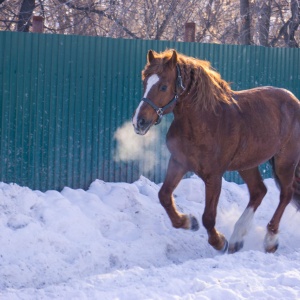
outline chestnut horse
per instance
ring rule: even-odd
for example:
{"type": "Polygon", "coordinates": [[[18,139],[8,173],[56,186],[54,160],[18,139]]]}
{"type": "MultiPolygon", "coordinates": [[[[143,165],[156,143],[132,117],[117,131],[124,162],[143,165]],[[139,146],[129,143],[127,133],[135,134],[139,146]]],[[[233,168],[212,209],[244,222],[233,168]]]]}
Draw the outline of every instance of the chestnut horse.
{"type": "Polygon", "coordinates": [[[205,182],[205,207],[202,219],[203,224],[207,231],[209,244],[217,250],[232,253],[243,248],[243,240],[255,213],[267,191],[257,166],[271,159],[276,180],[280,189],[280,199],[279,204],[272,218],[268,224],[264,244],[266,252],[275,252],[278,247],[278,232],[280,220],[287,205],[293,199],[298,209],[300,209],[300,102],[289,90],[272,87],[262,87],[239,91],[233,91],[227,82],[211,67],[210,63],[180,54],[173,50],[157,53],[150,49],[147,59],[147,63],[143,72],[144,95],[133,116],[132,122],[136,133],[145,135],[152,125],[159,123],[163,115],[173,112],[174,119],[167,133],[167,145],[171,155],[165,180],[159,192],[159,200],[166,211],[174,227],[195,230],[199,228],[198,222],[194,216],[178,213],[172,193],[186,172],[191,171],[198,175],[205,182]],[[237,170],[247,185],[250,196],[248,205],[236,224],[228,245],[226,238],[215,229],[218,199],[221,191],[222,175],[227,170],[237,170]]]}

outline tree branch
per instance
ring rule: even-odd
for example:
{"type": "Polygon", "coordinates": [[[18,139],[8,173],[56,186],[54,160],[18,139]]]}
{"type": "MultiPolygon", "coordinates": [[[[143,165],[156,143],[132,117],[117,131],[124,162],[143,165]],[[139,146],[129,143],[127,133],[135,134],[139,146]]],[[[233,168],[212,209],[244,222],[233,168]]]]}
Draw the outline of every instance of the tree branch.
{"type": "Polygon", "coordinates": [[[158,28],[157,33],[155,37],[155,40],[159,40],[161,37],[167,25],[175,11],[178,4],[178,0],[173,0],[171,4],[170,5],[168,13],[167,13],[165,18],[160,27],[158,28]]]}
{"type": "Polygon", "coordinates": [[[69,8],[74,9],[79,11],[88,12],[94,13],[107,18],[108,19],[114,22],[120,27],[130,36],[135,39],[141,39],[126,27],[123,24],[120,20],[116,19],[111,15],[106,13],[105,11],[92,8],[88,6],[83,7],[79,7],[75,5],[70,1],[72,0],[58,0],[59,2],[68,6],[69,8]]]}

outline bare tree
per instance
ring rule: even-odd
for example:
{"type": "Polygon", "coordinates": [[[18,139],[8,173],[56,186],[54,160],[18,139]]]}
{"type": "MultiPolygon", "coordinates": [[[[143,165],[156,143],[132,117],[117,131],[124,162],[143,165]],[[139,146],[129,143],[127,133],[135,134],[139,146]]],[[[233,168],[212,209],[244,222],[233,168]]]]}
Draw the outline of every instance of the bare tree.
{"type": "Polygon", "coordinates": [[[18,17],[17,30],[17,31],[28,32],[29,30],[29,25],[35,6],[35,0],[23,0],[21,4],[21,6],[18,17]]]}
{"type": "Polygon", "coordinates": [[[277,35],[271,39],[270,46],[274,47],[275,46],[295,47],[299,48],[299,32],[298,35],[298,39],[296,38],[297,32],[300,22],[300,0],[290,0],[290,16],[286,21],[286,15],[284,7],[280,6],[276,2],[276,4],[282,25],[279,29],[277,35]]]}
{"type": "Polygon", "coordinates": [[[44,33],[51,33],[89,35],[112,37],[116,38],[149,39],[182,41],[184,34],[184,23],[189,22],[196,22],[196,42],[240,44],[256,44],[275,47],[299,47],[300,38],[299,25],[299,0],[188,0],[57,0],[0,0],[0,30],[17,31],[31,31],[31,21],[33,14],[44,17],[44,33]]]}
{"type": "Polygon", "coordinates": [[[269,36],[270,25],[271,17],[271,0],[264,0],[259,8],[258,13],[259,17],[258,18],[258,26],[259,40],[259,44],[263,46],[268,46],[269,36]]]}
{"type": "Polygon", "coordinates": [[[251,44],[250,23],[251,25],[250,16],[250,9],[249,0],[240,0],[240,12],[241,22],[240,39],[240,43],[243,44],[251,44]]]}
{"type": "Polygon", "coordinates": [[[286,43],[289,47],[295,47],[299,48],[299,45],[295,39],[295,34],[299,27],[300,23],[300,0],[291,0],[291,13],[292,15],[290,19],[289,26],[288,34],[287,38],[286,43]]]}

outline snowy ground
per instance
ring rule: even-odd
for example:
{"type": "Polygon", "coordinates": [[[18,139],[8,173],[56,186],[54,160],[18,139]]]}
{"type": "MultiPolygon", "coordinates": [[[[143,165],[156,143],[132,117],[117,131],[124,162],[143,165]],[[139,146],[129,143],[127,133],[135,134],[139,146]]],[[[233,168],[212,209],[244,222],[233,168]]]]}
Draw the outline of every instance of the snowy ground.
{"type": "MultiPolygon", "coordinates": [[[[0,184],[0,299],[131,299],[300,299],[300,216],[291,205],[287,208],[281,223],[280,246],[276,254],[265,254],[263,250],[263,242],[266,226],[278,203],[278,192],[272,179],[265,180],[269,190],[265,199],[255,215],[254,223],[246,239],[244,248],[241,252],[231,255],[220,255],[208,245],[206,233],[202,226],[197,232],[173,229],[157,197],[159,186],[142,177],[134,184],[120,183],[106,183],[99,180],[94,181],[87,191],[65,188],[62,192],[50,191],[43,193],[15,185],[0,184]]],[[[246,186],[224,181],[218,211],[217,228],[229,238],[235,222],[246,206],[248,197],[246,186]]],[[[204,204],[204,186],[202,181],[195,176],[181,182],[175,193],[178,206],[181,211],[194,214],[200,222],[204,204]]]]}

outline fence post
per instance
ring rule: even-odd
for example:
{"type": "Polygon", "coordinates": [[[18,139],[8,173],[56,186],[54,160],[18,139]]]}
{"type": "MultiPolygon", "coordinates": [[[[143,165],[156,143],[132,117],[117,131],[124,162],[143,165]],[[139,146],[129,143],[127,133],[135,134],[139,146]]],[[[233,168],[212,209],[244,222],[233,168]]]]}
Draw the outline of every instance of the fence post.
{"type": "Polygon", "coordinates": [[[185,23],[185,27],[184,40],[186,42],[195,42],[195,34],[196,24],[193,22],[188,22],[190,23],[185,23]]]}
{"type": "Polygon", "coordinates": [[[44,18],[40,16],[33,16],[32,23],[32,32],[39,33],[43,33],[44,27],[44,18]]]}

